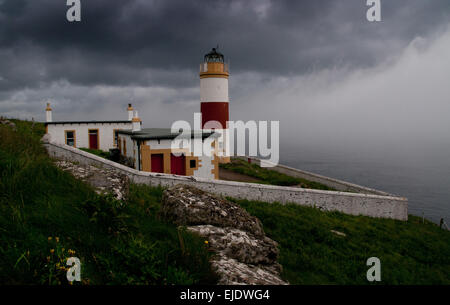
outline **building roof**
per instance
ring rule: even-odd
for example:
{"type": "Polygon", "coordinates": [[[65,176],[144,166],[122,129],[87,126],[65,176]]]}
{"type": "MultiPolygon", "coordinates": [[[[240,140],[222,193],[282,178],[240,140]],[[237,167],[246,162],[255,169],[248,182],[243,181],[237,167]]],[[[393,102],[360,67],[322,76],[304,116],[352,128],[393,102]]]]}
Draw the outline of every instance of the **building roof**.
{"type": "Polygon", "coordinates": [[[47,122],[43,122],[47,125],[48,124],[93,124],[112,123],[129,123],[131,124],[132,122],[128,120],[107,120],[103,121],[63,121],[47,122]]]}
{"type": "MultiPolygon", "coordinates": [[[[131,135],[131,138],[134,139],[148,140],[153,139],[173,139],[180,135],[181,131],[173,133],[170,128],[145,128],[140,131],[122,130],[117,131],[120,134],[124,134],[131,135]]],[[[219,134],[214,132],[206,132],[199,130],[191,132],[191,138],[194,138],[196,136],[202,136],[202,139],[206,138],[212,135],[215,137],[219,137],[219,134]]]]}

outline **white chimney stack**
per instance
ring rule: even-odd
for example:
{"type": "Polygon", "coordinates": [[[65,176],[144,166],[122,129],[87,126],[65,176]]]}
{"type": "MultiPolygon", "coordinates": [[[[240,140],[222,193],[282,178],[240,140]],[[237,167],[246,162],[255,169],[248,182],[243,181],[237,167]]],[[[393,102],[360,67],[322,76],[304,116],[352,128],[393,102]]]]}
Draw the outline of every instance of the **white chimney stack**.
{"type": "Polygon", "coordinates": [[[47,103],[46,112],[46,122],[52,122],[52,110],[50,106],[50,103],[47,103]]]}
{"type": "Polygon", "coordinates": [[[134,132],[141,131],[141,121],[139,117],[138,118],[138,113],[136,110],[134,113],[134,117],[132,119],[132,131],[134,132]]]}
{"type": "Polygon", "coordinates": [[[128,115],[128,120],[131,121],[132,121],[133,117],[133,108],[131,103],[129,104],[128,105],[128,109],[127,107],[128,115]]]}

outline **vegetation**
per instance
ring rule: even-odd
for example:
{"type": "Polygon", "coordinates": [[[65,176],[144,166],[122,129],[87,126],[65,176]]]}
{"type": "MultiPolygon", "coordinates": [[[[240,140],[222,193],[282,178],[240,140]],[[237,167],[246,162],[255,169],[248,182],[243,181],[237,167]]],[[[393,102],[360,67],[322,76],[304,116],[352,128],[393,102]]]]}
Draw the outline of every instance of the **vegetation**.
{"type": "MultiPolygon", "coordinates": [[[[15,120],[17,132],[6,126],[0,125],[0,257],[0,284],[67,284],[65,262],[70,255],[80,258],[82,265],[82,284],[175,284],[216,283],[216,277],[210,269],[209,254],[202,239],[161,221],[158,217],[163,189],[131,184],[128,202],[118,201],[109,196],[98,196],[91,187],[55,167],[39,141],[44,132],[44,125],[15,120]]],[[[283,277],[292,284],[366,284],[367,258],[374,256],[381,259],[382,284],[450,284],[450,232],[441,229],[433,223],[410,215],[408,222],[347,215],[335,212],[323,212],[314,208],[231,199],[262,221],[266,234],[279,243],[283,277]],[[345,237],[331,231],[344,232],[345,237]]],[[[271,182],[285,183],[287,178],[266,173],[243,162],[245,166],[271,182]]]]}
{"type": "Polygon", "coordinates": [[[10,127],[0,126],[0,254],[0,284],[67,284],[65,264],[67,258],[71,256],[79,257],[82,264],[82,284],[178,284],[215,283],[216,279],[210,268],[208,251],[202,239],[161,221],[157,218],[163,189],[131,185],[129,198],[126,204],[111,197],[97,195],[92,188],[54,166],[39,141],[44,132],[44,126],[40,124],[33,125],[29,122],[15,121],[18,132],[13,132],[10,127]]]}
{"type": "Polygon", "coordinates": [[[98,149],[80,148],[79,149],[84,151],[95,155],[101,157],[105,159],[111,159],[110,157],[110,153],[108,152],[103,151],[98,149]]]}
{"type": "Polygon", "coordinates": [[[359,216],[357,217],[335,212],[323,212],[317,209],[295,205],[283,205],[241,200],[234,200],[250,213],[261,220],[267,235],[278,242],[280,247],[280,262],[284,270],[282,276],[292,284],[369,284],[366,278],[367,269],[371,268],[365,265],[368,257],[378,257],[381,262],[381,284],[450,284],[450,231],[442,230],[435,224],[427,220],[423,223],[421,218],[410,215],[408,222],[359,216]],[[343,232],[346,236],[339,235],[331,231],[343,232]]]}
{"type": "Polygon", "coordinates": [[[237,173],[255,178],[261,180],[257,183],[266,184],[284,186],[300,186],[304,188],[316,189],[323,190],[336,190],[321,183],[311,181],[304,179],[290,176],[265,168],[260,167],[256,164],[246,162],[246,161],[241,159],[233,158],[231,163],[221,164],[220,163],[220,167],[237,173]]]}

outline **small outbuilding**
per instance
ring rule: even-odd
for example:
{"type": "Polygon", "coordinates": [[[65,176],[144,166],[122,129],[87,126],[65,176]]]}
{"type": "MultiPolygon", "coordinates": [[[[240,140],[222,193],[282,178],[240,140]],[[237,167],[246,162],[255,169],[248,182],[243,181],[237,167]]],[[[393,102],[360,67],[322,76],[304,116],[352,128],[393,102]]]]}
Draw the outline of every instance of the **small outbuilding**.
{"type": "Polygon", "coordinates": [[[143,171],[170,174],[190,176],[214,179],[219,179],[219,158],[216,153],[218,148],[217,141],[218,133],[201,131],[192,131],[186,135],[181,132],[173,132],[168,128],[147,128],[140,130],[120,130],[118,133],[118,147],[122,156],[128,159],[135,169],[143,171]],[[193,151],[192,145],[197,139],[202,147],[202,152],[196,156],[193,151]],[[176,138],[180,140],[180,136],[183,140],[179,141],[180,145],[175,148],[173,143],[176,138]]]}

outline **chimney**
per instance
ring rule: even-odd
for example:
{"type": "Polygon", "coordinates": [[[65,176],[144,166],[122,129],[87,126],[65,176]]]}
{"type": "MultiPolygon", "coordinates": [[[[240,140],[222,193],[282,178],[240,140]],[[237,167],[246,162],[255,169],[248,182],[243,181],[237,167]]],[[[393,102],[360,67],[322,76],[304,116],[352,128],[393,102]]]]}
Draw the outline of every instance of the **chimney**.
{"type": "Polygon", "coordinates": [[[46,122],[52,122],[52,110],[50,106],[50,103],[47,103],[46,112],[46,122]]]}
{"type": "Polygon", "coordinates": [[[133,117],[133,108],[131,103],[129,103],[128,106],[127,110],[128,112],[128,120],[131,121],[132,121],[133,117]]]}
{"type": "Polygon", "coordinates": [[[134,117],[132,119],[132,131],[134,132],[141,131],[141,125],[142,123],[139,117],[138,118],[138,113],[136,110],[134,113],[134,117]]]}

